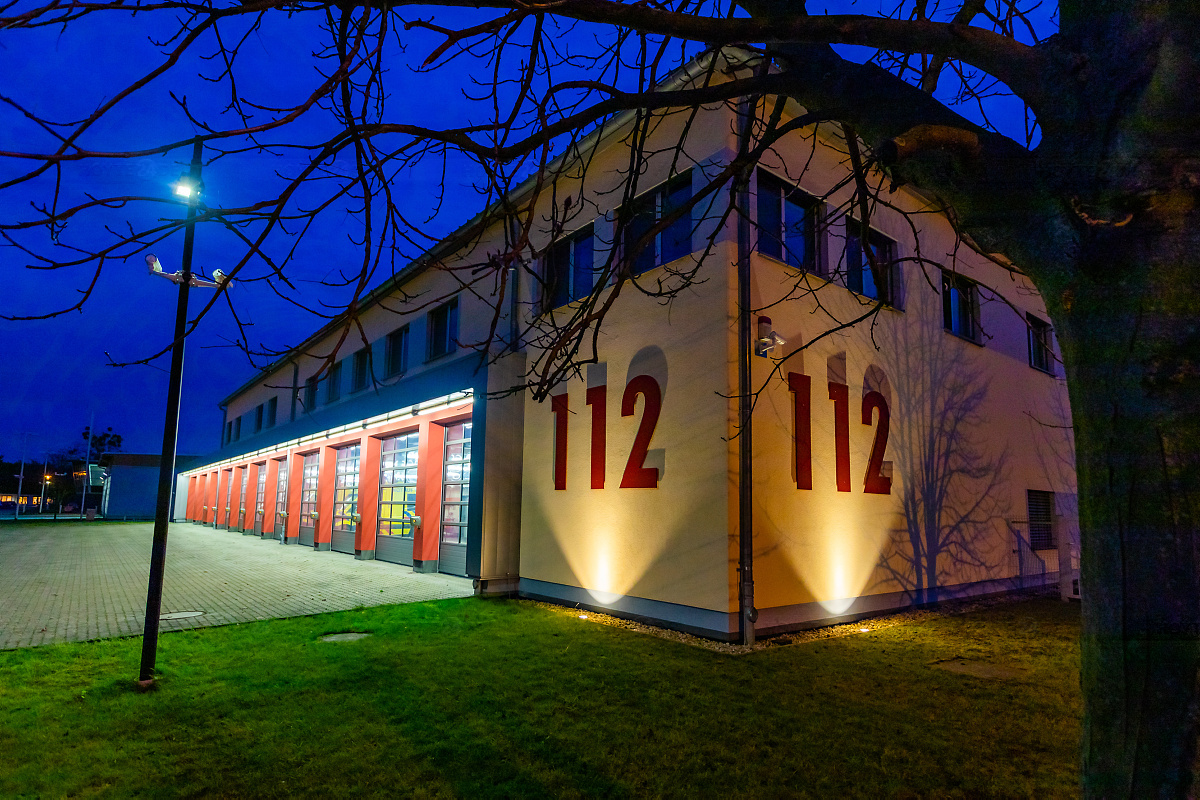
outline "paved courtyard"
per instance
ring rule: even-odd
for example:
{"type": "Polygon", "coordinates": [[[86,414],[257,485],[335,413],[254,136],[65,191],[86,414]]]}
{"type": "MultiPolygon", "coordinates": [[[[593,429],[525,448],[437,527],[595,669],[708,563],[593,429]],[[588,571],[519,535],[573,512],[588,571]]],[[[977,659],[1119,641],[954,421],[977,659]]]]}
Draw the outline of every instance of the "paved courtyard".
{"type": "MultiPolygon", "coordinates": [[[[467,596],[473,592],[471,580],[436,574],[414,574],[410,568],[379,561],[357,561],[351,556],[298,546],[283,546],[275,541],[180,522],[170,526],[162,606],[162,615],[203,611],[202,615],[162,620],[160,630],[167,631],[390,604],[467,596]]],[[[152,523],[108,524],[65,523],[30,525],[0,523],[0,649],[141,634],[143,627],[152,536],[152,523]]]]}

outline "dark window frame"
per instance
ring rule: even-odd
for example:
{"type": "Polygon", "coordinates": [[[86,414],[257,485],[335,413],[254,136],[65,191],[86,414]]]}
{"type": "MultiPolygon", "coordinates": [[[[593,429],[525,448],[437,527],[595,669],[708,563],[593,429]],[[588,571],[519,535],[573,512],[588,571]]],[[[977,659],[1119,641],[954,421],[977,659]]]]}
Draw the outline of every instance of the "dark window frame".
{"type": "Polygon", "coordinates": [[[241,439],[242,417],[239,416],[234,419],[233,434],[233,441],[237,441],[241,439]]]}
{"type": "Polygon", "coordinates": [[[310,412],[315,409],[317,402],[319,383],[318,377],[314,375],[305,379],[304,389],[303,404],[306,411],[310,412]]]}
{"type": "Polygon", "coordinates": [[[1051,375],[1055,375],[1052,336],[1053,329],[1050,323],[1032,314],[1026,314],[1029,365],[1033,368],[1051,375]]]}
{"type": "Polygon", "coordinates": [[[979,283],[956,273],[943,270],[942,281],[943,329],[952,334],[975,344],[982,344],[982,329],[980,324],[979,283]]]}
{"type": "Polygon", "coordinates": [[[865,226],[858,219],[849,218],[847,222],[845,245],[843,249],[843,264],[845,271],[845,287],[866,298],[880,301],[891,308],[900,310],[900,298],[897,290],[901,275],[897,266],[898,245],[895,240],[875,228],[865,226]],[[869,246],[875,253],[875,259],[883,265],[886,284],[881,290],[875,284],[875,278],[862,245],[864,226],[869,246]],[[869,275],[870,283],[866,282],[869,275]]]}
{"type": "Polygon", "coordinates": [[[278,395],[269,399],[267,403],[266,420],[266,427],[273,427],[277,424],[278,402],[278,395]]]}
{"type": "Polygon", "coordinates": [[[341,396],[342,370],[343,362],[340,360],[331,365],[326,377],[325,384],[325,400],[326,404],[331,404],[338,401],[341,396]]]}
{"type": "Polygon", "coordinates": [[[350,391],[351,394],[360,392],[366,389],[369,381],[370,366],[370,347],[364,347],[353,354],[352,367],[352,373],[350,391]]]}
{"type": "Polygon", "coordinates": [[[594,223],[590,223],[559,239],[548,247],[543,256],[543,273],[544,287],[543,310],[549,311],[588,296],[595,287],[594,259],[595,255],[595,232],[594,223]]]}
{"type": "Polygon", "coordinates": [[[257,433],[261,432],[263,428],[265,407],[263,403],[260,403],[255,409],[255,415],[254,432],[257,433]]]}
{"type": "Polygon", "coordinates": [[[676,209],[692,201],[691,170],[688,169],[634,198],[624,212],[625,218],[622,245],[632,275],[639,275],[689,255],[693,252],[691,239],[695,223],[690,213],[677,220],[661,231],[631,259],[630,254],[639,239],[676,209]]]}
{"type": "Polygon", "coordinates": [[[458,346],[457,338],[458,334],[458,297],[454,298],[431,310],[427,316],[427,325],[426,360],[431,361],[454,353],[458,346]]]}
{"type": "Polygon", "coordinates": [[[820,200],[788,181],[760,167],[757,173],[757,198],[756,217],[757,239],[755,248],[759,253],[775,259],[791,267],[812,273],[818,273],[818,219],[821,207],[820,200]],[[799,223],[792,218],[800,215],[799,223]]]}
{"type": "Polygon", "coordinates": [[[385,339],[385,361],[387,378],[403,374],[408,368],[408,355],[410,338],[410,326],[406,324],[390,332],[385,339]]]}

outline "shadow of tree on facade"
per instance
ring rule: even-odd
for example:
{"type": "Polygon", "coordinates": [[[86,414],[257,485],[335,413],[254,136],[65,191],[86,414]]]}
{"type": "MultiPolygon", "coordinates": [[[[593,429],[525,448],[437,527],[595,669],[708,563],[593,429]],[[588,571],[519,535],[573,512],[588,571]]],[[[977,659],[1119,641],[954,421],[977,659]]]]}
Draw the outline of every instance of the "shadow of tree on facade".
{"type": "Polygon", "coordinates": [[[894,350],[882,356],[884,368],[867,370],[864,390],[883,391],[892,409],[892,449],[902,503],[902,527],[895,529],[879,558],[878,582],[898,585],[913,604],[928,604],[956,593],[948,584],[958,585],[996,577],[1012,555],[1007,521],[1009,498],[1003,494],[1008,468],[1008,448],[988,441],[988,421],[982,411],[991,385],[974,346],[935,325],[942,318],[935,298],[923,292],[913,303],[931,307],[909,310],[931,324],[899,327],[894,350]]]}

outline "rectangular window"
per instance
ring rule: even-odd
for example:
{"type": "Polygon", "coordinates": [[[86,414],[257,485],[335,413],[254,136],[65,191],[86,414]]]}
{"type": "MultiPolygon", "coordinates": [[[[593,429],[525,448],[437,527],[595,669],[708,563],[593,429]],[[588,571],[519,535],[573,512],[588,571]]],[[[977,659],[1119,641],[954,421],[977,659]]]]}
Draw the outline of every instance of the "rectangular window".
{"type": "Polygon", "coordinates": [[[386,340],[385,355],[387,376],[390,377],[401,374],[408,369],[409,326],[405,325],[389,334],[386,340]]]}
{"type": "Polygon", "coordinates": [[[457,348],[458,325],[458,300],[455,298],[429,312],[427,325],[428,345],[427,361],[453,352],[457,348]]]}
{"type": "Polygon", "coordinates": [[[551,245],[545,256],[545,310],[553,309],[589,295],[594,287],[593,259],[594,249],[593,225],[589,224],[566,238],[551,245]]]}
{"type": "Polygon", "coordinates": [[[331,366],[326,379],[326,403],[332,403],[336,401],[340,398],[341,389],[342,367],[343,361],[338,361],[331,366]]]}
{"type": "Polygon", "coordinates": [[[944,328],[951,333],[974,342],[980,341],[978,292],[976,283],[959,275],[943,271],[942,280],[942,289],[944,328]]]}
{"type": "Polygon", "coordinates": [[[278,397],[272,397],[268,402],[266,408],[266,427],[275,427],[277,420],[278,397]]]}
{"type": "Polygon", "coordinates": [[[234,421],[233,432],[233,438],[236,442],[236,440],[240,440],[241,435],[242,419],[239,415],[234,421]]]}
{"type": "Polygon", "coordinates": [[[370,353],[370,349],[365,347],[354,354],[353,361],[353,368],[351,388],[351,392],[358,392],[364,390],[367,386],[369,375],[370,353]]]}
{"type": "Polygon", "coordinates": [[[225,435],[224,439],[226,444],[232,442],[233,438],[233,421],[227,421],[225,429],[225,435]]]}
{"type": "Polygon", "coordinates": [[[317,401],[318,378],[315,376],[311,376],[306,379],[304,389],[304,403],[305,410],[310,412],[315,409],[317,401]]]}
{"type": "Polygon", "coordinates": [[[1050,550],[1056,547],[1054,532],[1054,493],[1049,491],[1027,490],[1027,500],[1030,546],[1031,550],[1050,550]]]}
{"type": "Polygon", "coordinates": [[[640,242],[655,225],[687,205],[691,199],[691,172],[685,172],[662,185],[636,198],[630,205],[624,231],[623,246],[633,274],[637,275],[655,267],[672,262],[691,253],[692,218],[686,212],[647,242],[640,242]],[[640,243],[642,248],[635,252],[640,243]]]}
{"type": "Polygon", "coordinates": [[[263,427],[265,409],[264,404],[259,404],[255,410],[255,417],[254,432],[257,433],[261,431],[263,427]]]}
{"type": "Polygon", "coordinates": [[[817,201],[797,188],[763,170],[758,171],[757,209],[758,237],[757,250],[798,269],[812,271],[816,263],[816,227],[817,201]]]}
{"type": "Polygon", "coordinates": [[[895,286],[896,280],[896,249],[894,241],[873,229],[866,230],[866,242],[875,261],[879,277],[878,281],[864,249],[862,224],[851,219],[847,225],[845,253],[846,287],[859,294],[895,306],[896,302],[895,286]]]}
{"type": "Polygon", "coordinates": [[[1054,374],[1053,361],[1051,346],[1051,326],[1046,322],[1030,314],[1027,317],[1029,362],[1030,366],[1047,373],[1054,374]]]}

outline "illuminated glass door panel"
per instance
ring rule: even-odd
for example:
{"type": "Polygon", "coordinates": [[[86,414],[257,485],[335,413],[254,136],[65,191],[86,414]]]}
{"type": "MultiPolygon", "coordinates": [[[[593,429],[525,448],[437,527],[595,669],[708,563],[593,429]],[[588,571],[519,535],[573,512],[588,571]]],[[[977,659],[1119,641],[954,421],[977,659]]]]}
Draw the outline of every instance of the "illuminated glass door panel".
{"type": "Polygon", "coordinates": [[[376,559],[409,565],[413,564],[414,531],[412,519],[417,513],[415,504],[418,466],[418,432],[413,432],[385,439],[381,442],[379,523],[376,544],[376,559]]]}
{"type": "Polygon", "coordinates": [[[317,523],[318,507],[319,453],[315,452],[303,455],[303,460],[301,480],[301,495],[299,529],[299,544],[312,546],[315,542],[315,528],[317,523]]]}
{"type": "Polygon", "coordinates": [[[466,553],[468,534],[468,515],[470,488],[472,422],[450,424],[445,430],[439,557],[439,571],[459,575],[466,575],[466,553]]]}
{"type": "Polygon", "coordinates": [[[242,467],[241,478],[241,484],[239,498],[239,504],[237,520],[237,528],[243,531],[247,531],[247,509],[246,505],[249,474],[249,467],[242,467]]]}
{"type": "Polygon", "coordinates": [[[278,461],[277,483],[275,488],[276,496],[274,534],[279,537],[285,536],[287,504],[289,458],[278,461]]]}
{"type": "Polygon", "coordinates": [[[230,507],[232,496],[233,470],[227,470],[225,478],[225,485],[226,491],[224,501],[224,506],[225,510],[223,523],[220,527],[228,530],[231,526],[231,520],[236,511],[230,507]]]}
{"type": "Polygon", "coordinates": [[[338,552],[354,554],[358,494],[360,465],[360,444],[356,444],[340,448],[336,452],[333,509],[333,527],[331,541],[331,549],[338,552]]]}
{"type": "Polygon", "coordinates": [[[261,534],[263,530],[263,521],[265,510],[265,495],[267,471],[267,463],[258,464],[257,483],[255,505],[254,525],[253,529],[255,533],[261,534]]]}

